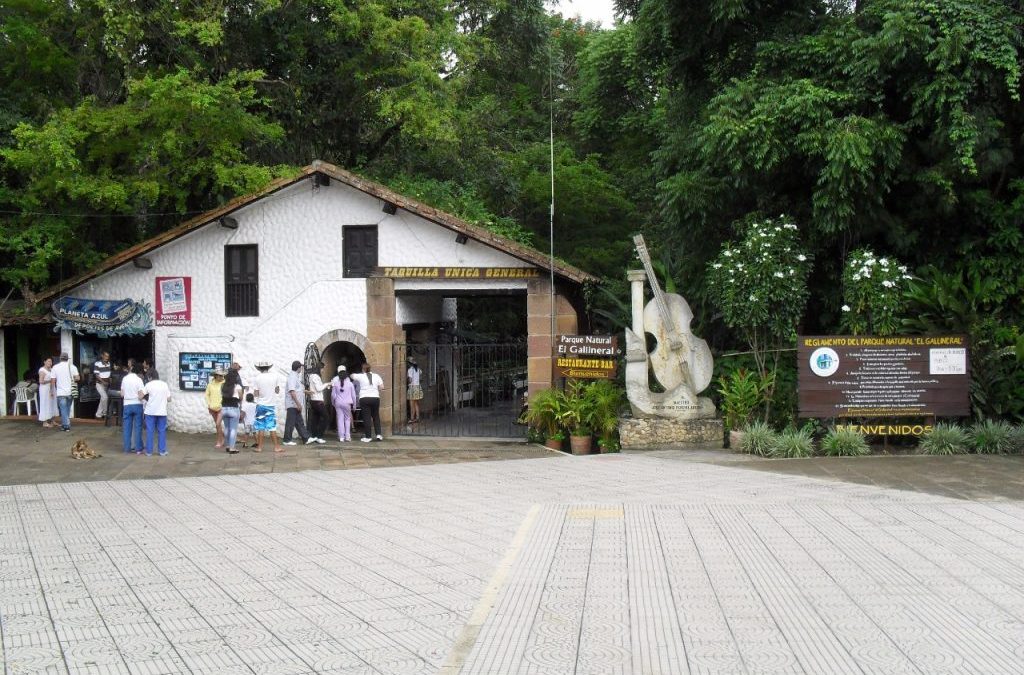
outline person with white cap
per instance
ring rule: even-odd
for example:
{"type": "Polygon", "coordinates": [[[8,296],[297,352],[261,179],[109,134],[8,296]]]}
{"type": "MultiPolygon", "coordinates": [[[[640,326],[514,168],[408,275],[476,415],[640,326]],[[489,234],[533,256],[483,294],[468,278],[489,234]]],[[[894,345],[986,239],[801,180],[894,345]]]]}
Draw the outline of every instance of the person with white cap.
{"type": "Polygon", "coordinates": [[[253,427],[257,434],[256,446],[252,448],[254,452],[261,452],[265,432],[269,432],[274,446],[274,452],[283,452],[277,433],[276,408],[277,396],[280,392],[280,386],[277,376],[269,372],[272,365],[269,361],[259,361],[254,364],[260,374],[256,377],[254,385],[254,395],[256,402],[256,413],[253,427]]]}
{"type": "Polygon", "coordinates": [[[331,400],[335,409],[339,442],[351,441],[351,434],[353,414],[356,398],[355,386],[348,376],[346,366],[340,365],[337,369],[337,374],[331,381],[331,400]]]}

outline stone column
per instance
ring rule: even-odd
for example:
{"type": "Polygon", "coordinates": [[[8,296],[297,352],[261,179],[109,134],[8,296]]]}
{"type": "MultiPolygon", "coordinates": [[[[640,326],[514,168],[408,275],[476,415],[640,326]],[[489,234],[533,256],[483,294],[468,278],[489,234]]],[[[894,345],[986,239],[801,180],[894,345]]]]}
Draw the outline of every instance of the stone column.
{"type": "MultiPolygon", "coordinates": [[[[550,280],[546,278],[528,280],[527,311],[528,327],[528,356],[527,360],[529,393],[531,397],[537,392],[551,387],[553,379],[553,346],[550,280]]],[[[564,296],[555,294],[555,334],[575,334],[578,329],[578,318],[575,310],[569,301],[564,296]]]]}
{"type": "Polygon", "coordinates": [[[631,289],[632,329],[640,338],[645,334],[643,317],[644,307],[644,284],[646,277],[644,270],[629,270],[627,273],[627,279],[630,283],[631,289]]]}
{"type": "Polygon", "coordinates": [[[397,336],[401,334],[401,327],[395,324],[395,305],[394,282],[391,278],[373,277],[366,279],[367,297],[367,337],[372,353],[367,356],[373,371],[383,379],[385,388],[381,395],[380,412],[384,434],[390,434],[393,412],[392,407],[393,389],[395,385],[393,375],[393,346],[397,336]]]}

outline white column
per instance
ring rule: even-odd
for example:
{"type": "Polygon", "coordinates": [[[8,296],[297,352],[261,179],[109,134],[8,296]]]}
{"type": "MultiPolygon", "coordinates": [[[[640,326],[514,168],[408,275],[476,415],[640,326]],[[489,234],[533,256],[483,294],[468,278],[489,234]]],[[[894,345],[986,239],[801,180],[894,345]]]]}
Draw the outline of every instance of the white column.
{"type": "Polygon", "coordinates": [[[644,284],[646,277],[644,270],[629,270],[627,273],[627,279],[631,285],[632,330],[642,340],[645,334],[643,317],[644,307],[644,284]]]}

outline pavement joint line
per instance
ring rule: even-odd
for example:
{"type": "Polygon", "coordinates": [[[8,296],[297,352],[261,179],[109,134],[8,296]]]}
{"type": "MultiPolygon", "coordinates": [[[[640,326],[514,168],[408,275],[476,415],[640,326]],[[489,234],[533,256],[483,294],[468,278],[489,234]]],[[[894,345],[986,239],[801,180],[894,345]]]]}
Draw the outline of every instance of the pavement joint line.
{"type": "Polygon", "coordinates": [[[455,675],[461,671],[468,656],[474,647],[481,630],[497,600],[498,595],[504,588],[513,565],[533,528],[541,510],[541,504],[533,504],[523,520],[503,558],[498,565],[492,578],[479,600],[464,628],[455,642],[447,660],[438,671],[438,675],[455,675]]]}

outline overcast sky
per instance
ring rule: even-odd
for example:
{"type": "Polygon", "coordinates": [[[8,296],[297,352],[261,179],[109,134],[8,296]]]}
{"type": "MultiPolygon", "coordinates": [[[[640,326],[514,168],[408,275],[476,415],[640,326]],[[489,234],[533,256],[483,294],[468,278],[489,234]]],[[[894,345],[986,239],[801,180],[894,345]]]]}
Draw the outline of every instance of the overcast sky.
{"type": "Polygon", "coordinates": [[[613,0],[548,0],[547,6],[567,17],[578,15],[585,21],[598,21],[606,28],[611,28],[613,24],[613,0]]]}

